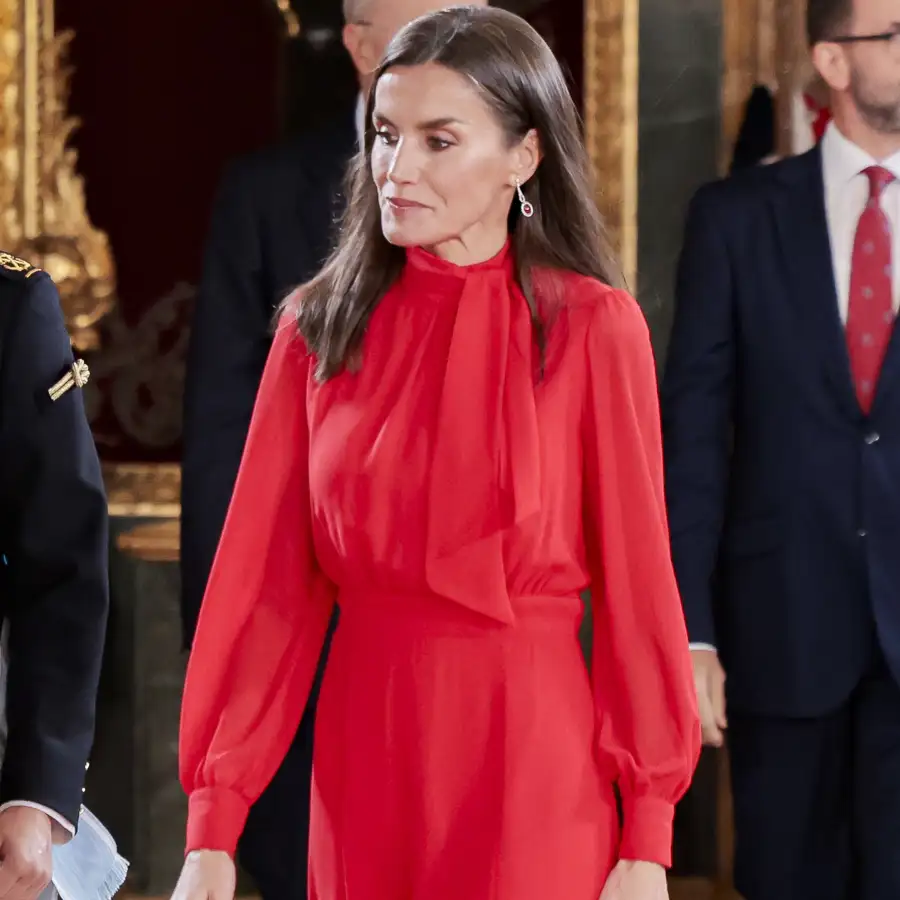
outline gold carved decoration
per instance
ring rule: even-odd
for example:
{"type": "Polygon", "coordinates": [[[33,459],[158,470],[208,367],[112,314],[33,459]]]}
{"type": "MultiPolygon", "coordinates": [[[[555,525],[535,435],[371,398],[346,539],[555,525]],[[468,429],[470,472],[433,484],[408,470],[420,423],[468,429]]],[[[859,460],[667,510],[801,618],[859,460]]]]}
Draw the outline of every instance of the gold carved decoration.
{"type": "Polygon", "coordinates": [[[176,519],[166,519],[160,522],[142,524],[120,534],[116,541],[117,549],[129,556],[148,562],[177,562],[180,557],[180,525],[176,519]]]}
{"type": "Polygon", "coordinates": [[[70,73],[64,62],[72,33],[55,33],[53,0],[0,0],[0,247],[45,269],[56,282],[73,342],[82,349],[94,349],[100,344],[96,325],[115,304],[115,272],[107,235],[92,226],[86,208],[83,180],[76,173],[77,154],[67,143],[78,122],[67,115],[70,73]]]}
{"type": "Polygon", "coordinates": [[[299,17],[292,7],[290,0],[273,0],[284,21],[287,34],[288,37],[292,39],[299,37],[301,30],[301,23],[299,17]]]}
{"type": "Polygon", "coordinates": [[[587,147],[594,167],[599,189],[599,202],[620,254],[627,282],[633,293],[636,289],[638,204],[638,30],[639,0],[585,0],[584,47],[584,106],[587,147]]]}
{"type": "Polygon", "coordinates": [[[110,516],[123,517],[176,519],[180,516],[181,472],[179,464],[106,464],[103,469],[110,516]]]}
{"type": "Polygon", "coordinates": [[[791,99],[793,94],[804,87],[811,77],[805,38],[805,0],[723,0],[723,32],[722,131],[721,164],[724,172],[740,127],[746,101],[755,85],[762,84],[769,88],[775,96],[777,121],[776,152],[783,154],[791,152],[791,99]]]}

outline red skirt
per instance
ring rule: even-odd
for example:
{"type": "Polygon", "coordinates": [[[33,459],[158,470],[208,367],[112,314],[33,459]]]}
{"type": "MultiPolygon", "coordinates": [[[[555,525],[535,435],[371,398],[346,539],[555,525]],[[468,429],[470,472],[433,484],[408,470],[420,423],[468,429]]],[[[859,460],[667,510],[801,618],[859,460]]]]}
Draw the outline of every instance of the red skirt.
{"type": "Polygon", "coordinates": [[[579,597],[515,597],[516,625],[501,625],[442,598],[357,595],[342,595],[340,621],[333,640],[317,711],[310,834],[310,900],[596,900],[617,857],[619,825],[613,785],[602,777],[595,758],[595,706],[577,632],[583,609],[579,597]]]}

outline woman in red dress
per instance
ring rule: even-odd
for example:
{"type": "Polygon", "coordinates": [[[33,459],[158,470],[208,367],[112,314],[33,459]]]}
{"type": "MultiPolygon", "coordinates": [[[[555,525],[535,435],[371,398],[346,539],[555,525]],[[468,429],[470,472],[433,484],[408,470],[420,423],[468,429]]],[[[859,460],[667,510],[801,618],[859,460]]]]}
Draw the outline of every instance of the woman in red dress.
{"type": "Polygon", "coordinates": [[[356,164],[339,244],[320,275],[288,301],[276,332],[189,665],[182,715],[181,776],[190,798],[186,863],[174,896],[180,900],[231,900],[234,888],[233,852],[249,808],[277,769],[299,723],[335,602],[341,610],[321,689],[315,739],[310,850],[310,898],[318,900],[654,900],[665,898],[674,805],[690,781],[701,743],[686,632],[671,566],[664,503],[655,371],[646,323],[635,301],[614,282],[574,107],[558,64],[537,33],[519,18],[497,9],[460,7],[418,19],[394,39],[368,102],[365,148],[356,164]],[[589,675],[580,647],[581,593],[591,587],[594,645],[589,675]]]}

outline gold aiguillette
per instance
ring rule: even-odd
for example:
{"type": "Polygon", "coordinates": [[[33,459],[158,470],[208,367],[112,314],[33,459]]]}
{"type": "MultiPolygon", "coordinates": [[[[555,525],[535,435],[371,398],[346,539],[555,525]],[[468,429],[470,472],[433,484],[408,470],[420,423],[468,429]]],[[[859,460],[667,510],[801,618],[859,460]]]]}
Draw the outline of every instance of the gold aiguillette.
{"type": "Polygon", "coordinates": [[[74,361],[65,375],[49,388],[48,392],[51,400],[56,401],[73,387],[82,388],[87,384],[90,376],[90,372],[86,363],[83,360],[79,359],[74,361]]]}

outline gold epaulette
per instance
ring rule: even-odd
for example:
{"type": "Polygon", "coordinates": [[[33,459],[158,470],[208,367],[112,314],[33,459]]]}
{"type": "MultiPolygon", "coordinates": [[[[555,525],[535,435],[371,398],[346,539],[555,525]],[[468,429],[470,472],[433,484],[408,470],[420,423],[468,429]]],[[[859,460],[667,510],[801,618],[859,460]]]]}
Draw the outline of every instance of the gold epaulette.
{"type": "Polygon", "coordinates": [[[13,278],[25,280],[42,271],[42,269],[34,266],[26,260],[23,259],[6,252],[0,252],[0,274],[13,278]]]}

